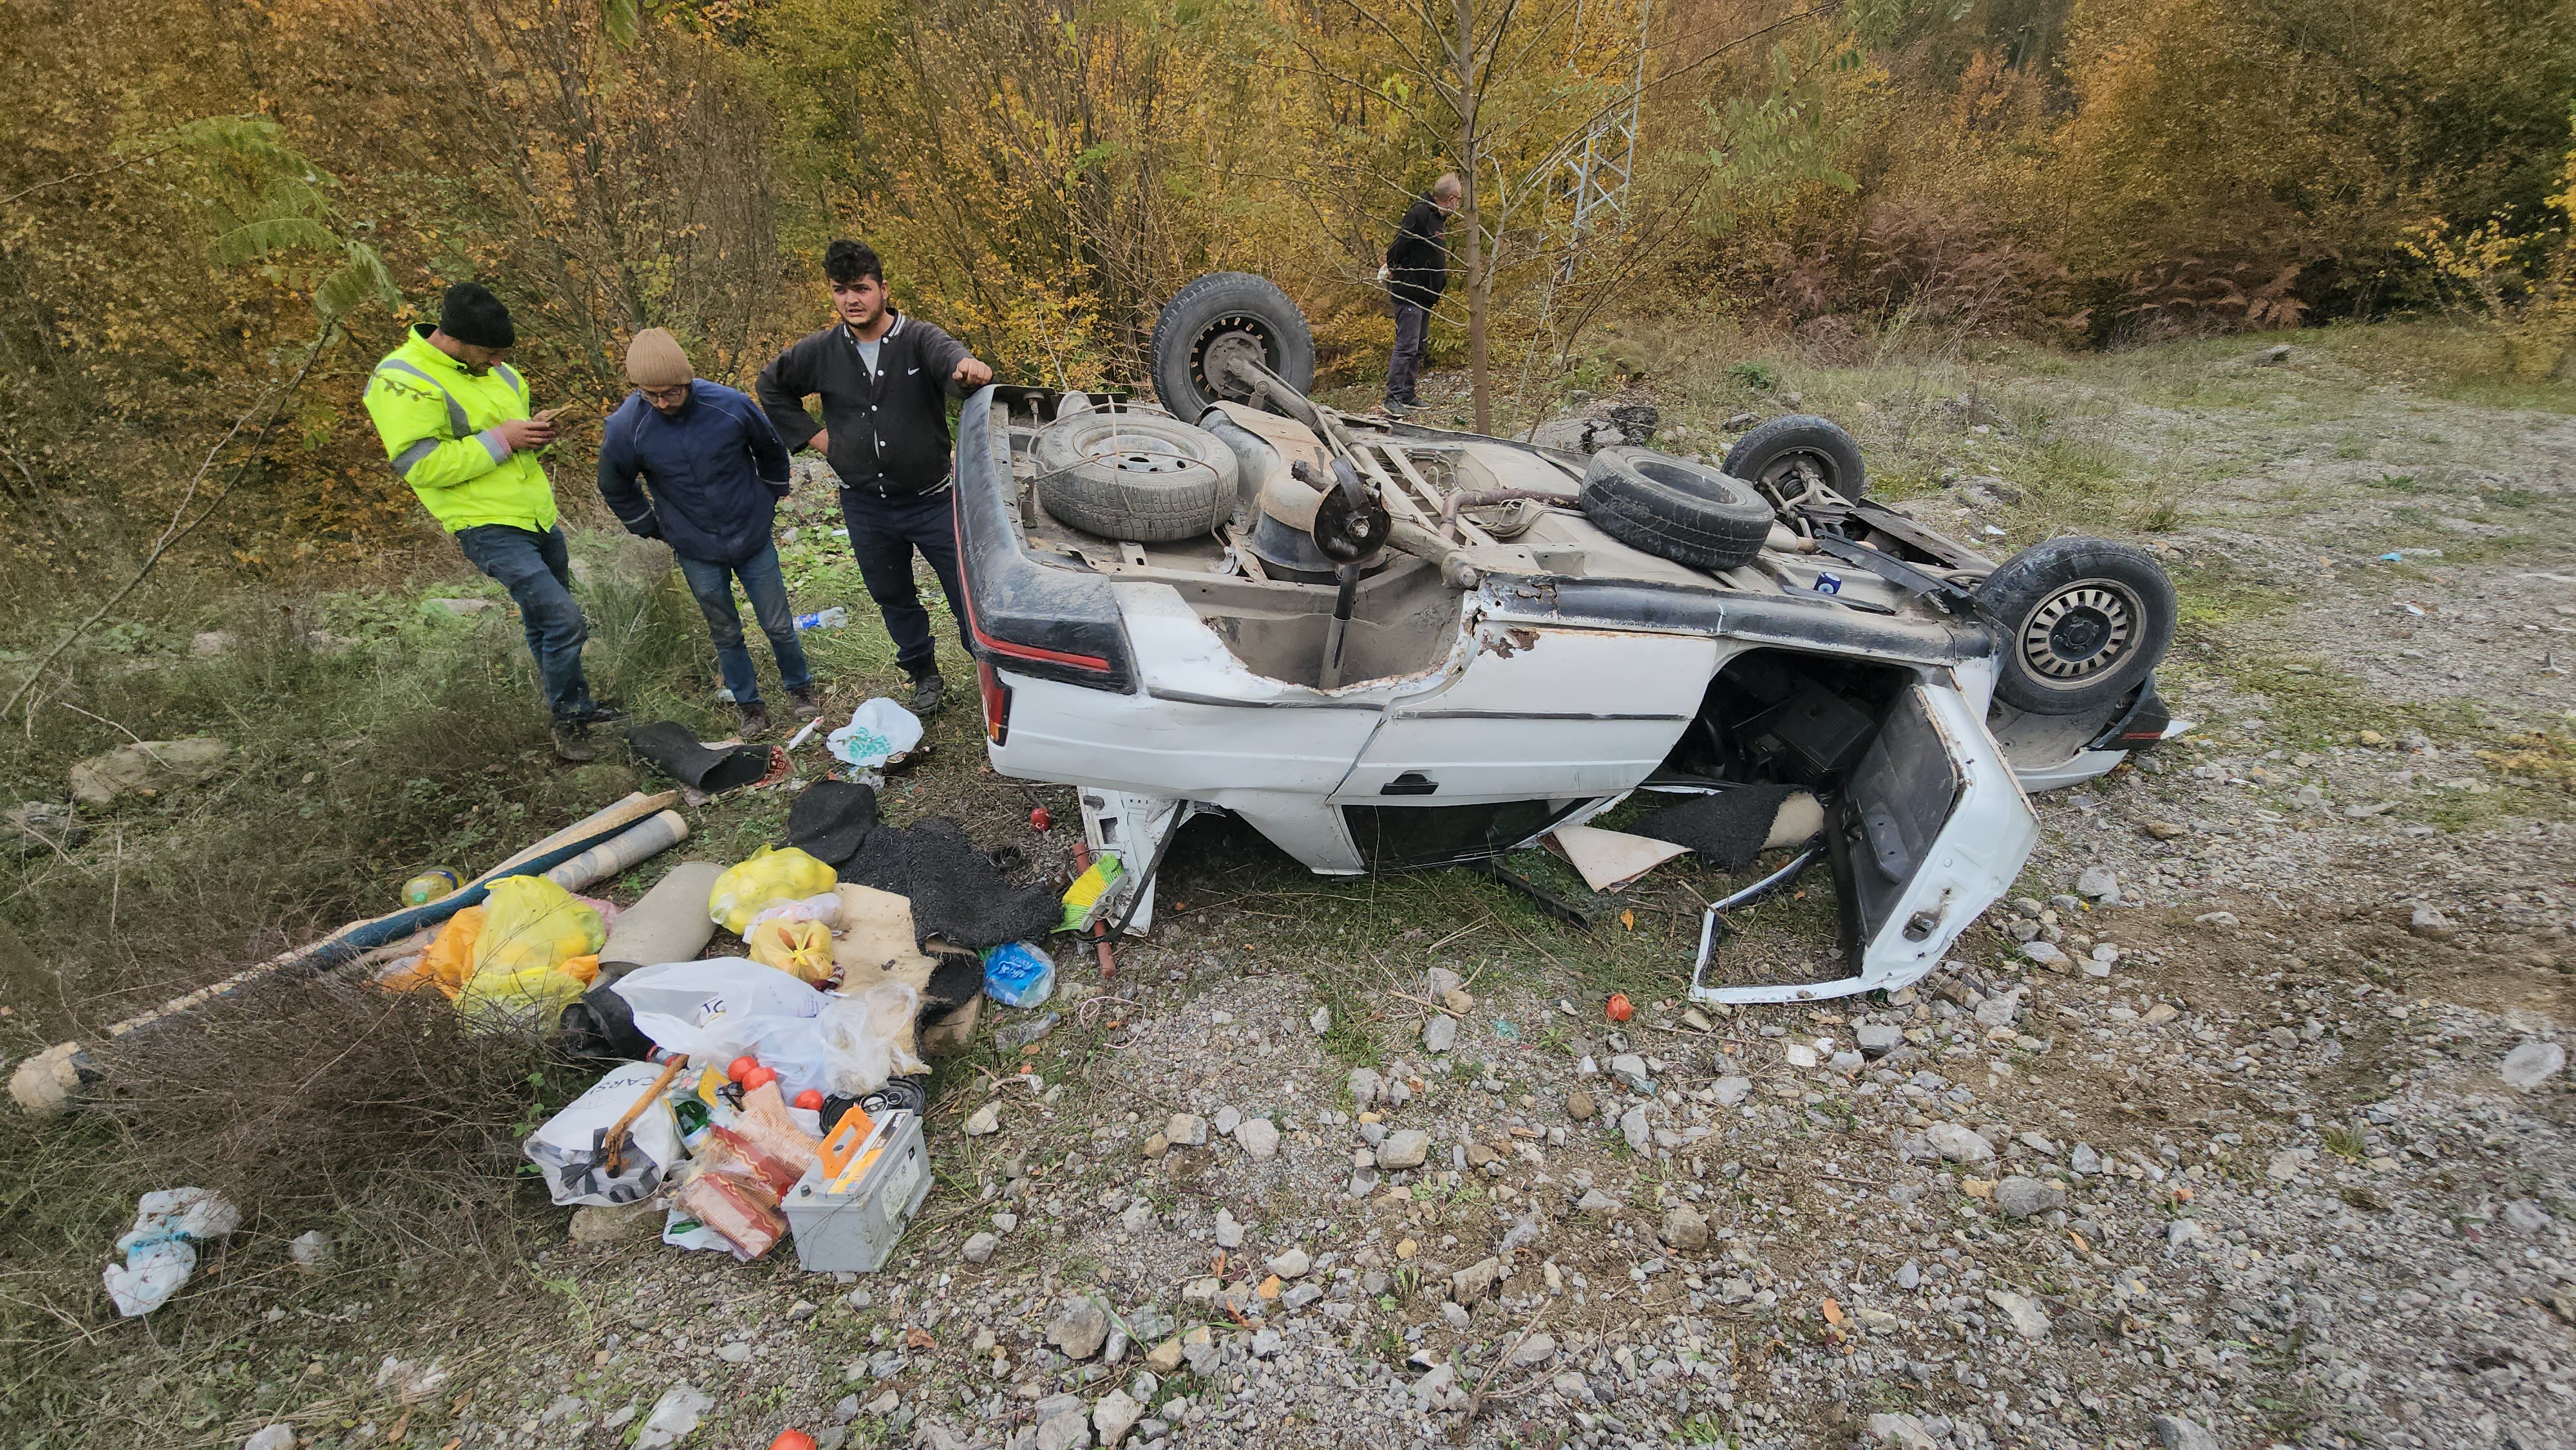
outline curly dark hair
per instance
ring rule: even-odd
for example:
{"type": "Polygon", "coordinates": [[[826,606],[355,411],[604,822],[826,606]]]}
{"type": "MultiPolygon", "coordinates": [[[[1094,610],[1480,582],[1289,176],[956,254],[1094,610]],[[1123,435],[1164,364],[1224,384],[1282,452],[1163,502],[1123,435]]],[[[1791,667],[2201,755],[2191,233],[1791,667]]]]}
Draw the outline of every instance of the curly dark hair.
{"type": "Polygon", "coordinates": [[[833,284],[846,286],[854,285],[865,278],[874,277],[882,283],[884,278],[881,261],[874,249],[862,242],[841,238],[830,243],[825,252],[823,264],[826,277],[833,284]]]}

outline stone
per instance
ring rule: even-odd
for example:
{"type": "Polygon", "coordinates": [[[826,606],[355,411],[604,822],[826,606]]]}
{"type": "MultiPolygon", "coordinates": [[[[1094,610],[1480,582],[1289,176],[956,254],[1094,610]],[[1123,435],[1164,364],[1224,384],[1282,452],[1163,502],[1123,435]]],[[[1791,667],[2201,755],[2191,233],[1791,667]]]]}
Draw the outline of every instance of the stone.
{"type": "Polygon", "coordinates": [[[1208,1123],[1199,1114],[1175,1113],[1169,1116],[1163,1135],[1171,1146],[1204,1147],[1208,1140],[1208,1123]]]}
{"type": "Polygon", "coordinates": [[[1280,1135],[1274,1123],[1268,1118],[1254,1118],[1245,1120],[1236,1127],[1234,1135],[1238,1144],[1249,1157],[1257,1161],[1274,1158],[1278,1154],[1280,1135]]]}
{"type": "Polygon", "coordinates": [[[1015,1230],[1020,1220],[1019,1215],[1009,1212],[997,1212],[991,1216],[990,1221],[995,1231],[999,1233],[1007,1234],[1015,1230]]]}
{"type": "MultiPolygon", "coordinates": [[[[327,1234],[318,1229],[296,1236],[289,1244],[290,1258],[300,1271],[317,1274],[329,1268],[333,1257],[332,1247],[327,1234]]],[[[575,1242],[586,1242],[581,1233],[580,1214],[577,1210],[572,1233],[575,1242]]],[[[648,1216],[657,1221],[664,1216],[657,1210],[648,1216]]]]}
{"type": "Polygon", "coordinates": [[[2163,1450],[2221,1450],[2220,1442],[2212,1432],[2192,1419],[2161,1413],[2151,1419],[2151,1426],[2163,1450]]]}
{"type": "Polygon", "coordinates": [[[1820,1058],[1815,1048],[1807,1043],[1791,1042],[1782,1048],[1783,1059],[1789,1066],[1800,1069],[1811,1069],[1819,1066],[1820,1058]]]}
{"type": "Polygon", "coordinates": [[[1157,1375],[1169,1375],[1177,1371],[1183,1357],[1183,1347],[1180,1339],[1176,1336],[1163,1341],[1145,1356],[1145,1365],[1157,1375]]]}
{"type": "Polygon", "coordinates": [[[1993,1160],[1993,1148],[1983,1137],[1960,1125],[1944,1122],[1935,1124],[1924,1132],[1925,1140],[1947,1161],[1963,1163],[1979,1163],[1993,1160]]]}
{"type": "Polygon", "coordinates": [[[1459,1024],[1457,1020],[1444,1014],[1437,1014],[1430,1018],[1422,1029],[1421,1038],[1426,1050],[1435,1053],[1447,1053],[1454,1047],[1459,1024]]]}
{"type": "Polygon", "coordinates": [[[1373,1069],[1362,1067],[1352,1069],[1347,1080],[1348,1092],[1355,1111],[1364,1111],[1370,1108],[1379,1096],[1382,1084],[1380,1076],[1373,1069]]]}
{"type": "Polygon", "coordinates": [[[2180,1014],[2180,1010],[2171,1003],[2162,1001],[2152,1004],[2142,1016],[2140,1020],[2149,1025],[2160,1025],[2175,1020],[2180,1014]]]}
{"type": "Polygon", "coordinates": [[[2525,1091],[2533,1090],[2564,1069],[2566,1060],[2565,1050],[2556,1043],[2533,1039],[2524,1041],[2505,1056],[2498,1069],[2499,1076],[2510,1086],[2525,1091]]]}
{"type": "Polygon", "coordinates": [[[1622,1206],[1619,1201],[1595,1188],[1586,1190],[1576,1204],[1578,1210],[1596,1218],[1607,1218],[1616,1215],[1622,1206]]]}
{"type": "Polygon", "coordinates": [[[2086,867],[2080,874],[2075,887],[2075,894],[2084,899],[2099,902],[2116,902],[2121,894],[2114,872],[2100,866],[2086,867]]]}
{"type": "Polygon", "coordinates": [[[1454,1300],[1442,1302],[1439,1309],[1440,1318],[1452,1329],[1462,1334],[1472,1329],[1473,1321],[1470,1311],[1454,1300]]]}
{"type": "Polygon", "coordinates": [[[988,1102],[974,1112],[965,1122],[964,1131],[969,1138],[990,1135],[998,1131],[1000,1104],[997,1099],[988,1102]]]}
{"type": "Polygon", "coordinates": [[[0,813],[0,827],[16,838],[21,855],[36,855],[69,850],[82,844],[89,838],[89,828],[78,821],[74,807],[66,803],[45,801],[30,801],[17,804],[0,813]]]}
{"type": "Polygon", "coordinates": [[[2507,1201],[2499,1214],[2507,1228],[2524,1233],[2539,1233],[2551,1224],[2551,1214],[2539,1203],[2529,1197],[2507,1201]]]}
{"type": "Polygon", "coordinates": [[[1150,1226],[1153,1218],[1153,1204],[1147,1199],[1139,1198],[1130,1203],[1120,1216],[1120,1230],[1130,1235],[1142,1233],[1150,1226]]]}
{"type": "Polygon", "coordinates": [[[190,653],[192,657],[203,658],[217,657],[230,651],[237,644],[234,632],[223,630],[210,630],[195,633],[191,638],[190,653]]]}
{"type": "Polygon", "coordinates": [[[1699,1213],[1687,1205],[1676,1205],[1668,1210],[1658,1231],[1659,1236],[1666,1245],[1678,1250],[1700,1250],[1707,1247],[1710,1237],[1709,1225],[1699,1213]]]}
{"type": "Polygon", "coordinates": [[[2071,1171],[2080,1176],[2095,1176],[2104,1170],[2098,1153],[2090,1144],[2078,1142],[2069,1154],[2069,1166],[2071,1171]]]}
{"type": "Polygon", "coordinates": [[[990,1260],[998,1246],[999,1239],[993,1232],[986,1231],[976,1233],[966,1240],[961,1249],[961,1253],[968,1263],[983,1264],[990,1260]]]}
{"type": "Polygon", "coordinates": [[[2011,1175],[2000,1180],[1993,1191],[1992,1202],[2010,1218],[2020,1219],[2061,1207],[2065,1204],[2065,1192],[2056,1185],[2027,1175],[2011,1175]]]}
{"type": "Polygon", "coordinates": [[[2035,940],[2022,944],[2019,949],[2027,959],[2040,966],[2050,968],[2063,968],[2068,960],[2066,954],[2054,945],[2042,940],[2035,940]]]}
{"type": "Polygon", "coordinates": [[[1899,1413],[1872,1413],[1867,1420],[1867,1432],[1871,1443],[1903,1450],[1939,1450],[1939,1444],[1915,1416],[1899,1413]]]}
{"type": "Polygon", "coordinates": [[[1091,1416],[1079,1396],[1061,1393],[1041,1400],[1035,1408],[1037,1450],[1075,1450],[1091,1443],[1091,1416]]]}
{"type": "Polygon", "coordinates": [[[639,1450],[659,1450],[678,1443],[696,1430],[702,1415],[714,1406],[714,1401],[684,1380],[671,1386],[655,1403],[633,1445],[639,1450]]]}
{"type": "Polygon", "coordinates": [[[1093,1407],[1092,1422],[1098,1445],[1105,1447],[1116,1447],[1144,1415],[1146,1407],[1120,1389],[1114,1389],[1093,1407]]]}
{"type": "Polygon", "coordinates": [[[1435,1001],[1445,998],[1448,994],[1463,989],[1463,980],[1457,972],[1449,968],[1433,967],[1427,971],[1428,996],[1435,1001]]]}
{"type": "Polygon", "coordinates": [[[1453,1274],[1450,1280],[1451,1299],[1460,1305],[1471,1306],[1490,1294],[1505,1275],[1499,1258],[1487,1257],[1453,1274]]]}
{"type": "Polygon", "coordinates": [[[1215,1240],[1221,1248],[1231,1249],[1240,1247],[1244,1238],[1244,1226],[1233,1217],[1229,1209],[1220,1207],[1213,1229],[1215,1240]]]}
{"type": "Polygon", "coordinates": [[[1654,1091],[1654,1084],[1642,1057],[1634,1054],[1621,1054],[1611,1058],[1608,1065],[1611,1075],[1635,1092],[1648,1093],[1654,1091]]]}
{"type": "Polygon", "coordinates": [[[1534,1369],[1545,1365],[1556,1355],[1557,1342],[1552,1334],[1541,1331],[1530,1334],[1511,1350],[1508,1359],[1513,1368],[1534,1369]]]}
{"type": "Polygon", "coordinates": [[[1266,1266],[1271,1273],[1283,1279],[1295,1279],[1303,1277],[1310,1270],[1312,1263],[1311,1257],[1302,1249],[1293,1247],[1269,1258],[1266,1266]]]}
{"type": "Polygon", "coordinates": [[[1566,1098],[1566,1106],[1569,1116],[1578,1121],[1588,1121],[1596,1115],[1598,1108],[1594,1098],[1587,1092],[1577,1090],[1566,1098]]]}
{"type": "Polygon", "coordinates": [[[723,1362],[733,1364],[743,1364],[750,1360],[752,1353],[751,1347],[747,1342],[733,1341],[720,1346],[716,1352],[716,1358],[723,1362]]]}
{"type": "Polygon", "coordinates": [[[2272,1181],[2285,1183],[2297,1178],[2303,1170],[2305,1160],[2300,1150],[2294,1148],[2283,1150],[2271,1156],[2266,1167],[2266,1174],[2272,1181]]]}
{"type": "Polygon", "coordinates": [[[2409,924],[2409,930],[2418,935],[2435,939],[2445,939],[2455,934],[2456,926],[2442,913],[2428,905],[2418,905],[2413,910],[2409,924]]]}
{"type": "Polygon", "coordinates": [[[1067,1304],[1050,1324],[1047,1333],[1047,1343],[1057,1348],[1069,1358],[1078,1361],[1089,1359],[1099,1353],[1108,1335],[1110,1324],[1107,1316],[1098,1305],[1087,1299],[1077,1299],[1067,1304]]]}
{"type": "Polygon", "coordinates": [[[1651,1146],[1651,1132],[1647,1110],[1642,1104],[1631,1108],[1621,1116],[1619,1123],[1620,1131],[1631,1149],[1640,1154],[1649,1153],[1651,1146]]]}
{"type": "Polygon", "coordinates": [[[1980,1025],[1992,1029],[2012,1027],[2019,1017],[2019,1005],[2016,999],[2008,994],[1987,999],[1975,1009],[1974,1018],[1980,1025]]]}
{"type": "Polygon", "coordinates": [[[272,1423],[255,1432],[243,1442],[242,1450],[292,1450],[296,1442],[296,1435],[292,1426],[284,1423],[272,1423]]]}
{"type": "Polygon", "coordinates": [[[1171,1145],[1165,1134],[1158,1132],[1147,1137],[1140,1147],[1141,1155],[1149,1159],[1159,1159],[1168,1153],[1171,1145]]]}
{"type": "Polygon", "coordinates": [[[1922,1272],[1917,1261],[1910,1259],[1900,1269],[1895,1277],[1898,1287],[1909,1292],[1918,1288],[1922,1281],[1922,1272]]]}
{"type": "Polygon", "coordinates": [[[1221,1107],[1210,1123],[1210,1127],[1214,1134],[1220,1137],[1230,1137],[1243,1120],[1243,1116],[1239,1110],[1229,1105],[1221,1107]]]}
{"type": "Polygon", "coordinates": [[[1403,1129],[1390,1133],[1376,1151],[1379,1167],[1390,1170],[1418,1168],[1426,1159],[1430,1143],[1429,1133],[1418,1129],[1403,1129]]]}
{"type": "Polygon", "coordinates": [[[1902,1029],[1892,1024],[1876,1023],[1862,1023],[1855,1030],[1855,1043],[1865,1057],[1874,1058],[1882,1057],[1903,1043],[1902,1029]]]}
{"type": "Polygon", "coordinates": [[[1328,1035],[1332,1029],[1333,1017],[1331,1010],[1328,1006],[1318,1006],[1309,1017],[1309,1028],[1316,1036],[1321,1037],[1328,1035]]]}
{"type": "Polygon", "coordinates": [[[1731,1108],[1740,1106],[1753,1087],[1750,1077],[1729,1075],[1720,1077],[1711,1085],[1720,1106],[1731,1108]]]}
{"type": "Polygon", "coordinates": [[[104,808],[127,794],[149,794],[203,782],[217,772],[231,749],[228,743],[215,737],[194,737],[178,740],[134,742],[72,765],[69,775],[71,797],[77,805],[104,808]]]}
{"type": "MultiPolygon", "coordinates": [[[[605,1243],[659,1235],[667,1216],[665,1207],[657,1201],[610,1206],[589,1204],[576,1209],[570,1220],[568,1232],[572,1243],[605,1243]]],[[[331,1255],[328,1243],[317,1230],[296,1239],[289,1247],[297,1265],[308,1272],[318,1272],[329,1266],[331,1255]],[[307,1260],[307,1240],[313,1241],[312,1249],[318,1256],[307,1260]]]]}
{"type": "Polygon", "coordinates": [[[2025,1296],[2007,1290],[1989,1289],[1984,1293],[1987,1301],[2006,1315],[2016,1333],[2027,1339],[2043,1338],[2049,1333],[2051,1322],[2046,1310],[2025,1296]]]}

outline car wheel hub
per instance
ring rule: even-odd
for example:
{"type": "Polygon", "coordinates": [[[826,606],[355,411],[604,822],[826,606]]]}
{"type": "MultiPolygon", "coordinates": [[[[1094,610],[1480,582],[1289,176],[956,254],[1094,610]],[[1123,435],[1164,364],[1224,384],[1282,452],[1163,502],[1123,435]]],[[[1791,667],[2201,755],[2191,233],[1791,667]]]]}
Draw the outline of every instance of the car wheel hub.
{"type": "Polygon", "coordinates": [[[1271,369],[1276,363],[1266,331],[1254,318],[1229,315],[1210,322],[1193,351],[1193,379],[1210,396],[1243,399],[1247,390],[1231,385],[1227,375],[1230,364],[1238,360],[1271,369]]]}
{"type": "Polygon", "coordinates": [[[1122,472],[1149,474],[1171,474],[1206,466],[1164,439],[1142,435],[1113,435],[1100,438],[1086,453],[1089,459],[1122,472]]]}
{"type": "Polygon", "coordinates": [[[2117,666],[2124,659],[2135,636],[2140,611],[2136,600],[2122,589],[2103,581],[2083,581],[2050,595],[2029,617],[2022,632],[2021,648],[2024,661],[2043,682],[2063,686],[2083,684],[2117,666]]]}

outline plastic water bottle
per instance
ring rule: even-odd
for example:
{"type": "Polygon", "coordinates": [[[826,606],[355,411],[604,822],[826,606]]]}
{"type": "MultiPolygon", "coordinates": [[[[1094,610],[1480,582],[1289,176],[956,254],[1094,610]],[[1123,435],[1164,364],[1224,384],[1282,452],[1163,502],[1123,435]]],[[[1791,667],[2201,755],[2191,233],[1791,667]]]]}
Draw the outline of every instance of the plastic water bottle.
{"type": "Polygon", "coordinates": [[[837,627],[845,623],[848,617],[847,608],[835,605],[819,611],[796,616],[795,625],[800,631],[826,629],[837,627]]]}
{"type": "Polygon", "coordinates": [[[461,880],[454,870],[441,867],[422,872],[409,880],[402,887],[401,898],[405,907],[419,907],[444,898],[461,888],[461,880]]]}

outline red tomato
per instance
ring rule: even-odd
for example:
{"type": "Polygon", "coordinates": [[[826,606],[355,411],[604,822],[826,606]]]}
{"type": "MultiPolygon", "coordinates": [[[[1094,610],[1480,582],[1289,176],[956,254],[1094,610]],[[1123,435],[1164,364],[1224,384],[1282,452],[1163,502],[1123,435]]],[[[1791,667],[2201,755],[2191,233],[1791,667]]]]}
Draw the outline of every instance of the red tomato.
{"type": "Polygon", "coordinates": [[[1613,1022],[1620,1023],[1628,1022],[1633,1017],[1634,1009],[1629,999],[1622,993],[1614,993],[1608,998],[1605,1009],[1608,1019],[1613,1022]]]}
{"type": "Polygon", "coordinates": [[[792,1429],[779,1434],[770,1444],[769,1450],[817,1450],[817,1444],[813,1437],[802,1431],[792,1429]]]}
{"type": "Polygon", "coordinates": [[[1051,812],[1043,806],[1033,808],[1030,814],[1031,825],[1036,832],[1045,833],[1051,828],[1052,820],[1051,812]]]}
{"type": "Polygon", "coordinates": [[[727,1067],[726,1074],[729,1080],[738,1083],[744,1083],[749,1074],[760,1067],[756,1058],[749,1055],[736,1057],[727,1067]]]}
{"type": "Polygon", "coordinates": [[[778,1076],[774,1070],[755,1064],[740,1080],[741,1085],[746,1091],[755,1090],[762,1086],[775,1082],[778,1076]]]}
{"type": "Polygon", "coordinates": [[[825,1096],[818,1089],[808,1089],[799,1093],[793,1101],[793,1106],[800,1109],[821,1110],[825,1104],[825,1096]]]}

